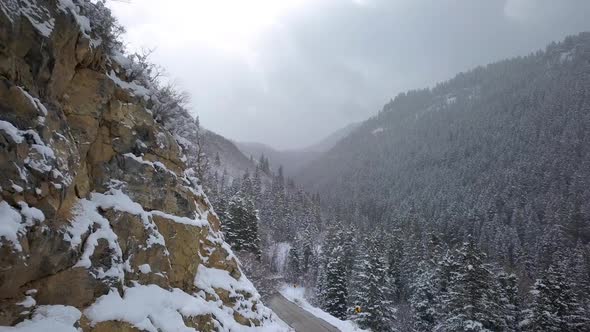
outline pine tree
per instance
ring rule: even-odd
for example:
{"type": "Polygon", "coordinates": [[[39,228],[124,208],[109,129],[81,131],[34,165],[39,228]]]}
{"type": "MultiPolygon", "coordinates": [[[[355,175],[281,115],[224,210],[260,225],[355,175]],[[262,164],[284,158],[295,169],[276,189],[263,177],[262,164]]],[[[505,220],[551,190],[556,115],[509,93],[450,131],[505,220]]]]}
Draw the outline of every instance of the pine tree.
{"type": "Polygon", "coordinates": [[[261,176],[260,171],[261,173],[259,166],[257,165],[255,169],[254,176],[252,182],[253,192],[253,196],[254,202],[257,207],[262,207],[262,183],[261,176]]]}
{"type": "Polygon", "coordinates": [[[572,253],[570,260],[570,269],[577,295],[580,301],[586,302],[586,307],[590,308],[590,251],[584,247],[581,243],[578,243],[572,253]]]}
{"type": "Polygon", "coordinates": [[[216,152],[214,163],[216,167],[220,167],[221,165],[221,160],[218,152],[216,152]]]}
{"type": "Polygon", "coordinates": [[[242,178],[239,189],[243,194],[244,197],[247,198],[251,199],[254,195],[253,183],[252,183],[249,172],[247,169],[242,177],[242,178]]]}
{"type": "Polygon", "coordinates": [[[403,242],[400,237],[399,230],[395,230],[392,234],[387,241],[390,245],[388,252],[388,277],[394,285],[396,291],[394,295],[395,300],[399,301],[401,296],[401,291],[403,287],[401,280],[401,268],[403,253],[403,242]]]}
{"type": "Polygon", "coordinates": [[[518,293],[518,280],[515,274],[500,273],[498,276],[498,280],[500,287],[500,303],[506,324],[505,330],[509,332],[514,331],[519,331],[519,324],[521,320],[521,316],[520,314],[521,310],[520,301],[518,293]]]}
{"type": "Polygon", "coordinates": [[[387,269],[386,258],[384,255],[384,251],[377,239],[372,239],[369,243],[369,253],[368,280],[368,292],[366,297],[367,327],[375,331],[393,331],[393,324],[395,320],[395,309],[390,299],[395,292],[395,290],[387,275],[387,269]]]}
{"type": "Polygon", "coordinates": [[[436,325],[441,315],[437,311],[438,304],[437,279],[435,268],[426,261],[422,261],[419,265],[414,281],[411,287],[412,293],[410,300],[410,304],[412,312],[413,331],[432,331],[436,325]]]}
{"type": "Polygon", "coordinates": [[[257,259],[260,260],[261,256],[260,242],[259,231],[259,220],[258,211],[254,204],[253,199],[247,197],[244,202],[244,207],[246,212],[245,217],[244,224],[244,242],[243,247],[244,249],[257,255],[257,259]]]}
{"type": "Polygon", "coordinates": [[[246,213],[244,210],[243,198],[237,194],[233,195],[228,203],[227,209],[221,222],[223,232],[225,236],[225,240],[231,245],[234,250],[238,251],[242,249],[243,239],[242,222],[245,218],[246,213]]]}
{"type": "Polygon", "coordinates": [[[366,296],[369,292],[368,274],[369,266],[369,254],[366,245],[369,240],[365,239],[360,241],[355,255],[351,279],[349,283],[349,318],[361,326],[365,326],[368,324],[368,320],[366,306],[366,296]]]}
{"type": "Polygon", "coordinates": [[[313,244],[312,231],[313,225],[308,222],[306,227],[299,234],[298,241],[298,245],[301,251],[301,272],[306,273],[310,270],[313,257],[313,244]]]}
{"type": "Polygon", "coordinates": [[[375,331],[389,331],[394,330],[392,326],[395,319],[395,311],[390,300],[395,291],[390,288],[394,285],[389,280],[387,274],[387,266],[383,248],[377,239],[373,238],[362,241],[357,247],[358,251],[355,257],[353,267],[352,279],[350,283],[350,318],[359,324],[362,328],[369,328],[375,331]],[[360,312],[355,311],[358,308],[360,312]]]}
{"type": "Polygon", "coordinates": [[[334,316],[341,319],[345,319],[347,312],[347,302],[348,296],[347,289],[346,266],[342,241],[344,237],[338,222],[329,231],[327,240],[326,240],[324,261],[325,259],[324,282],[322,292],[323,309],[334,316]]]}
{"type": "Polygon", "coordinates": [[[326,308],[326,293],[325,291],[327,282],[326,279],[325,269],[326,265],[326,257],[320,253],[317,258],[318,262],[318,266],[317,273],[315,281],[314,294],[315,295],[313,301],[318,307],[322,308],[326,308]]]}
{"type": "Polygon", "coordinates": [[[234,250],[239,251],[243,250],[254,253],[260,257],[260,241],[258,233],[258,221],[259,223],[258,213],[251,199],[245,198],[243,192],[238,191],[231,198],[221,220],[222,228],[226,241],[231,245],[234,250]]]}
{"type": "Polygon", "coordinates": [[[347,312],[347,293],[346,268],[344,262],[344,252],[342,246],[337,246],[332,251],[327,259],[326,270],[325,300],[324,307],[327,312],[340,319],[345,319],[347,312]]]}
{"type": "Polygon", "coordinates": [[[268,175],[270,175],[270,166],[268,158],[265,157],[264,154],[261,154],[258,164],[260,167],[261,171],[268,175]]]}
{"type": "Polygon", "coordinates": [[[448,297],[444,303],[447,308],[447,314],[444,323],[446,330],[453,331],[492,331],[503,330],[505,326],[502,316],[495,277],[488,266],[482,261],[483,255],[476,246],[471,236],[461,249],[457,250],[458,268],[452,272],[449,287],[448,297]]]}
{"type": "Polygon", "coordinates": [[[571,288],[571,283],[566,276],[561,266],[557,264],[552,264],[541,278],[536,281],[531,292],[533,296],[533,300],[529,309],[525,311],[526,317],[522,325],[524,326],[526,331],[588,331],[590,328],[590,324],[586,310],[578,301],[574,293],[571,288]]]}

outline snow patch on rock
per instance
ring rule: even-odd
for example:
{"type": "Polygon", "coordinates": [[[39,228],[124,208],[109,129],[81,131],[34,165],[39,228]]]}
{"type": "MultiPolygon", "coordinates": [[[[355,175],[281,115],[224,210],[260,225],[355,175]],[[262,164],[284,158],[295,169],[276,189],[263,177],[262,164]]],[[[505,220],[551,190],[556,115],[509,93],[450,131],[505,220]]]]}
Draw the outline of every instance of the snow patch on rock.
{"type": "Polygon", "coordinates": [[[142,274],[147,274],[152,272],[151,267],[149,264],[141,264],[143,265],[139,265],[138,268],[142,274]]]}
{"type": "Polygon", "coordinates": [[[38,208],[29,207],[27,203],[19,201],[20,211],[10,205],[5,201],[0,202],[0,203],[0,246],[2,246],[4,241],[1,241],[3,239],[11,243],[15,250],[22,251],[22,247],[19,240],[19,236],[25,234],[28,228],[32,226],[37,222],[41,222],[45,221],[45,216],[38,208]]]}
{"type": "Polygon", "coordinates": [[[207,301],[199,296],[189,294],[180,289],[176,288],[169,291],[156,285],[137,285],[126,288],[122,297],[114,288],[108,294],[99,298],[95,303],[85,310],[84,314],[94,323],[105,321],[116,320],[127,322],[140,329],[153,332],[162,331],[197,331],[194,329],[186,326],[183,318],[212,314],[215,318],[213,321],[216,329],[220,331],[259,331],[274,332],[289,331],[288,327],[278,322],[274,322],[261,327],[250,327],[242,325],[236,322],[233,315],[233,310],[207,301]]]}
{"type": "Polygon", "coordinates": [[[64,332],[78,332],[79,330],[74,326],[81,317],[81,312],[77,309],[71,306],[57,305],[44,305],[36,308],[31,319],[26,320],[13,327],[0,327],[0,331],[21,332],[30,332],[47,331],[51,332],[55,331],[64,332]]]}

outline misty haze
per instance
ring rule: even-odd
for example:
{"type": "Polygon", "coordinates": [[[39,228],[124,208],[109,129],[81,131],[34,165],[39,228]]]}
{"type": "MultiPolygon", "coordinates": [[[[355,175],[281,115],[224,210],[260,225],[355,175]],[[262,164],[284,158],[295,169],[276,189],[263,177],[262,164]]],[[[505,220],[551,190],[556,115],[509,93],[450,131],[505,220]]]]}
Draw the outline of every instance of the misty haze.
{"type": "Polygon", "coordinates": [[[0,0],[0,331],[78,332],[133,331],[389,332],[590,331],[590,1],[582,0],[416,0],[0,0]]]}

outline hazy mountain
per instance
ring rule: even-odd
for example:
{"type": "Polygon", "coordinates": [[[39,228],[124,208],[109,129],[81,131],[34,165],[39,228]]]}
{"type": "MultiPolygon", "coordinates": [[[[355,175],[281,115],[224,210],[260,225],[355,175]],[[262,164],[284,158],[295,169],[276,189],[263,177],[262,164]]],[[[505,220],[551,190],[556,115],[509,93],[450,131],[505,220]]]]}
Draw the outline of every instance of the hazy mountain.
{"type": "Polygon", "coordinates": [[[299,149],[279,150],[262,143],[252,142],[236,142],[237,147],[247,156],[253,156],[254,159],[258,159],[262,154],[269,159],[272,169],[276,170],[281,164],[284,168],[285,174],[292,176],[296,175],[302,168],[316,158],[336,145],[342,138],[346,136],[359,126],[361,123],[352,123],[327,136],[318,142],[307,147],[299,149]]]}
{"type": "Polygon", "coordinates": [[[301,150],[312,152],[317,152],[322,153],[327,151],[333,147],[343,138],[350,134],[354,130],[359,127],[361,123],[355,122],[337,130],[323,139],[318,142],[307,147],[301,150]]]}
{"type": "Polygon", "coordinates": [[[210,160],[211,166],[221,174],[225,169],[231,177],[241,177],[246,171],[251,172],[255,171],[256,164],[240,151],[236,145],[230,140],[209,130],[205,130],[203,135],[204,145],[204,151],[210,160]],[[216,165],[216,157],[219,156],[220,165],[216,165]]]}

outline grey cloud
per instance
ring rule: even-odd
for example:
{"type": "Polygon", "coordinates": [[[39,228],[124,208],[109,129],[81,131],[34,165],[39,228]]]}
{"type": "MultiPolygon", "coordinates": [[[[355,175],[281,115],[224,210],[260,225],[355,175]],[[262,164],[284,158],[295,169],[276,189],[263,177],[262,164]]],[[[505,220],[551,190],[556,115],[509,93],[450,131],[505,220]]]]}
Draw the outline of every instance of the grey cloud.
{"type": "Polygon", "coordinates": [[[312,143],[348,123],[364,119],[374,114],[393,96],[408,89],[425,87],[450,78],[458,72],[507,57],[527,54],[567,35],[590,29],[590,1],[511,0],[497,1],[446,0],[442,1],[388,0],[347,1],[326,0],[315,2],[284,17],[280,25],[261,36],[255,48],[255,57],[249,61],[229,57],[190,45],[178,50],[159,50],[156,60],[168,68],[172,75],[179,78],[184,88],[193,95],[194,108],[206,126],[232,139],[263,142],[280,148],[301,147],[312,143]]]}

